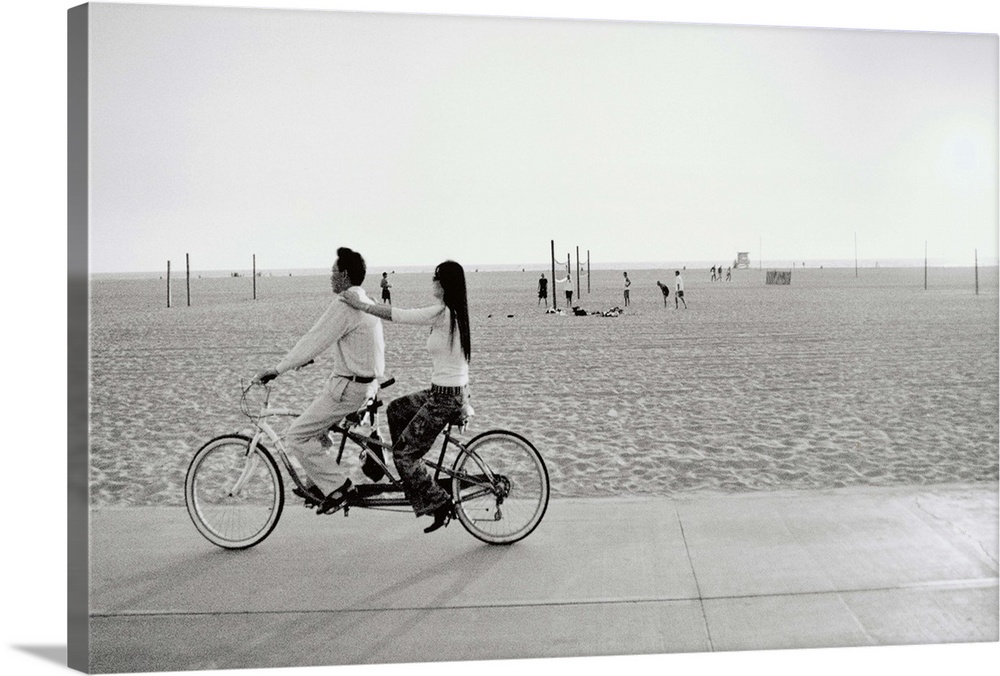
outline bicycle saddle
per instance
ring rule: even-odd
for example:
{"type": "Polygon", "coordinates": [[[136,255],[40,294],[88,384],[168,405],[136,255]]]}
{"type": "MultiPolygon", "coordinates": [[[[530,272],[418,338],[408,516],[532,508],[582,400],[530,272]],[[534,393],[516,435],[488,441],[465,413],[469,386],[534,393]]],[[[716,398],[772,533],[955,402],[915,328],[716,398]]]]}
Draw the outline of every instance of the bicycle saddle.
{"type": "Polygon", "coordinates": [[[353,424],[361,424],[362,420],[364,416],[377,411],[383,404],[382,400],[376,399],[366,404],[356,411],[345,416],[346,421],[353,424]]]}

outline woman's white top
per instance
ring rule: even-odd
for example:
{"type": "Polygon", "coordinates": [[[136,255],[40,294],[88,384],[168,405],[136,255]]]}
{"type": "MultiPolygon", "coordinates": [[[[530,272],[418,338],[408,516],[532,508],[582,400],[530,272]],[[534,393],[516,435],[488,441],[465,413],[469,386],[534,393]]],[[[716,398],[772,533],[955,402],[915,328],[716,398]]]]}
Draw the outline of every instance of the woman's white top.
{"type": "Polygon", "coordinates": [[[463,386],[468,384],[468,364],[462,351],[460,335],[457,325],[452,341],[450,329],[450,319],[451,313],[447,306],[441,304],[415,309],[403,309],[391,307],[391,320],[396,323],[431,326],[426,346],[433,364],[431,384],[447,387],[463,386]]]}

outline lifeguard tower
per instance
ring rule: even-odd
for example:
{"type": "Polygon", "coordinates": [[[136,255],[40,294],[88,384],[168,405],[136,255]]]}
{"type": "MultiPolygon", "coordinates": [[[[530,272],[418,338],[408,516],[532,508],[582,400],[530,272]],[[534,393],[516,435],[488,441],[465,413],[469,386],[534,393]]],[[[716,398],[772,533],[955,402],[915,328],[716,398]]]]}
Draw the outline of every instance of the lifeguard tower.
{"type": "Polygon", "coordinates": [[[733,267],[738,269],[741,268],[748,269],[750,266],[749,256],[749,252],[737,252],[737,259],[733,262],[733,267]]]}

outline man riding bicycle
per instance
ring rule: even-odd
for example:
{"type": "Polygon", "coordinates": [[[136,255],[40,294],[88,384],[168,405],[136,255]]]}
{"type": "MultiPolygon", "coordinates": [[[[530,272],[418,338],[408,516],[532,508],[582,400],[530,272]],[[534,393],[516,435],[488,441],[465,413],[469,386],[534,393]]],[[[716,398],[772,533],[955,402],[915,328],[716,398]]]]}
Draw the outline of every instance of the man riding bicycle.
{"type": "Polygon", "coordinates": [[[350,478],[343,480],[336,461],[319,442],[319,438],[334,424],[363,406],[376,393],[385,368],[383,330],[381,321],[340,301],[340,294],[351,288],[361,298],[368,299],[361,287],[366,275],[366,265],[362,255],[343,246],[337,250],[337,259],[332,268],[331,285],[335,298],[324,313],[278,364],[257,374],[255,381],[264,384],[284,373],[304,365],[333,346],[333,370],[323,389],[305,411],[293,421],[285,436],[286,446],[302,465],[308,477],[307,488],[309,494],[300,496],[318,503],[320,513],[334,511],[345,502],[352,487],[350,478]]]}

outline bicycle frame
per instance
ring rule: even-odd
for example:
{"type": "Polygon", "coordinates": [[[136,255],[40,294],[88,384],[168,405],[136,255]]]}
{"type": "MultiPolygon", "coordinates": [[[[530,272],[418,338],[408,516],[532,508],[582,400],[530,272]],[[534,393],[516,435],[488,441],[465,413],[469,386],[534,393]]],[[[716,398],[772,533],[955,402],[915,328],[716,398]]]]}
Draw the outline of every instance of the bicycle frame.
{"type": "MultiPolygon", "coordinates": [[[[369,416],[371,427],[377,429],[379,420],[377,408],[382,404],[376,400],[368,403],[357,411],[359,422],[353,422],[349,418],[332,426],[327,433],[333,443],[332,434],[340,434],[340,440],[337,461],[339,465],[348,438],[362,448],[361,457],[368,456],[382,468],[390,484],[371,483],[359,485],[371,495],[359,495],[345,504],[343,510],[346,517],[351,506],[366,508],[405,507],[411,504],[405,497],[385,497],[380,495],[389,492],[403,493],[403,487],[399,480],[377,454],[372,453],[369,447],[373,444],[391,452],[392,445],[377,438],[361,435],[355,430],[365,414],[369,416]]],[[[423,463],[433,470],[432,480],[440,483],[442,474],[452,478],[457,477],[471,485],[480,485],[481,489],[466,495],[457,501],[469,500],[491,492],[497,479],[475,452],[470,452],[462,442],[452,434],[453,423],[448,423],[443,431],[443,440],[436,462],[425,459],[423,463]],[[466,472],[458,472],[444,465],[449,445],[456,447],[459,454],[469,455],[482,474],[478,477],[471,476],[466,472]]],[[[252,475],[257,465],[257,458],[249,452],[258,445],[265,436],[273,445],[282,464],[295,484],[304,492],[307,488],[292,464],[281,437],[268,422],[267,418],[282,417],[297,417],[300,412],[286,408],[271,408],[269,403],[270,391],[269,387],[264,403],[256,416],[244,410],[257,430],[252,437],[247,450],[249,461],[235,487],[237,491],[248,476],[252,475]]]]}
{"type": "MultiPolygon", "coordinates": [[[[412,509],[403,486],[384,452],[392,446],[369,431],[368,422],[378,431],[378,412],[382,403],[376,396],[320,435],[323,445],[340,443],[339,462],[348,439],[359,445],[365,464],[360,468],[371,481],[357,483],[335,510],[322,510],[323,498],[305,488],[312,485],[284,443],[276,418],[298,416],[298,411],[270,406],[271,389],[265,385],[263,404],[249,402],[247,395],[255,383],[245,387],[240,407],[253,427],[217,436],[204,444],[194,454],[184,481],[185,506],[197,530],[212,543],[226,549],[246,549],[262,542],[274,529],[286,504],[288,482],[300,487],[292,492],[305,499],[305,507],[320,507],[319,513],[342,511],[346,517],[351,507],[405,511],[412,509]],[[283,476],[282,464],[291,480],[283,476]]],[[[543,518],[550,494],[548,474],[543,459],[531,442],[514,431],[490,429],[463,442],[453,432],[465,430],[465,420],[457,417],[445,424],[439,452],[421,460],[431,471],[432,480],[447,492],[455,504],[452,514],[471,535],[490,545],[506,545],[519,541],[531,533],[543,518]]]]}
{"type": "MultiPolygon", "coordinates": [[[[432,480],[440,484],[443,475],[450,478],[457,478],[471,485],[483,485],[480,490],[459,498],[456,503],[472,499],[493,491],[493,483],[497,480],[492,472],[481,460],[475,452],[469,451],[463,442],[452,434],[454,424],[448,423],[442,433],[443,437],[441,447],[436,461],[425,459],[424,464],[433,471],[432,480]],[[467,472],[458,472],[446,466],[445,461],[450,445],[456,447],[458,453],[466,455],[473,460],[488,484],[484,485],[482,478],[470,476],[467,472]]],[[[405,498],[393,498],[379,497],[379,493],[394,492],[402,492],[403,488],[399,481],[377,455],[370,453],[369,445],[373,444],[391,452],[392,445],[381,440],[364,436],[355,432],[351,423],[345,426],[337,425],[332,427],[330,431],[341,435],[341,451],[349,438],[363,448],[362,455],[367,455],[383,469],[391,484],[361,484],[358,489],[367,491],[375,489],[374,494],[360,497],[350,501],[344,507],[345,516],[351,506],[367,508],[409,506],[409,501],[405,498]]],[[[442,486],[450,493],[450,487],[442,486]]]]}

